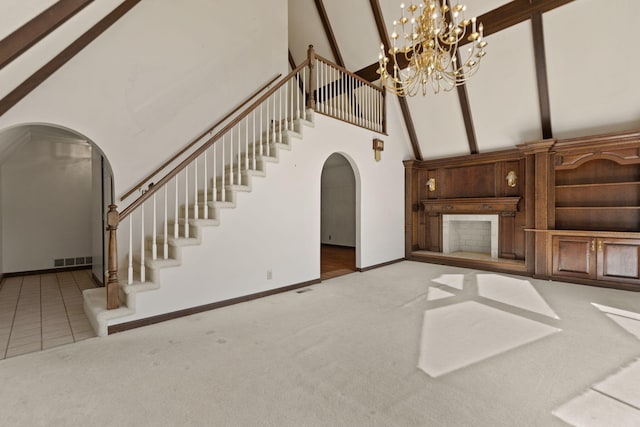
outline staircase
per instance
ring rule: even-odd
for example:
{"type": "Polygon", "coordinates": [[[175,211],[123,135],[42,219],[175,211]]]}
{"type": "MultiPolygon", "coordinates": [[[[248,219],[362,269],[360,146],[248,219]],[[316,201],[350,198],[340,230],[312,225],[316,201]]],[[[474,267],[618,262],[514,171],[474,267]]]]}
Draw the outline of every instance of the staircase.
{"type": "Polygon", "coordinates": [[[112,206],[108,218],[109,242],[109,278],[106,287],[84,291],[84,310],[98,336],[108,335],[109,326],[139,321],[249,295],[252,289],[226,289],[213,295],[205,289],[214,285],[192,275],[190,263],[198,262],[200,269],[212,252],[212,240],[216,240],[213,230],[220,229],[222,213],[240,208],[240,194],[253,191],[254,178],[266,178],[267,164],[280,162],[282,150],[292,150],[294,141],[303,139],[304,127],[314,127],[314,114],[323,114],[378,132],[384,131],[384,92],[325,59],[315,55],[310,48],[309,58],[187,158],[119,213],[112,206]]]}

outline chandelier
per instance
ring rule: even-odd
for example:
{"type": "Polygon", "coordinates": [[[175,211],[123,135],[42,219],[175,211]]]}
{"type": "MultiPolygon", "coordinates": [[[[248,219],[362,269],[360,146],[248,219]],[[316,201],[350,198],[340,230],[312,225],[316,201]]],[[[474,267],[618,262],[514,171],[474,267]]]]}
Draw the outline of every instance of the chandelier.
{"type": "Polygon", "coordinates": [[[393,22],[394,30],[391,36],[392,44],[388,52],[391,59],[385,55],[383,43],[380,54],[378,73],[381,77],[381,84],[399,96],[414,96],[421,90],[424,97],[430,91],[436,94],[441,90],[450,91],[455,87],[463,84],[478,70],[480,61],[485,54],[484,48],[487,44],[483,39],[483,25],[474,17],[469,20],[464,17],[466,6],[458,3],[451,6],[451,0],[442,0],[442,6],[438,0],[424,0],[415,5],[413,1],[405,10],[405,3],[401,4],[401,18],[393,22]],[[468,41],[469,46],[464,55],[458,48],[468,41]],[[390,75],[387,67],[392,60],[393,69],[390,75]]]}

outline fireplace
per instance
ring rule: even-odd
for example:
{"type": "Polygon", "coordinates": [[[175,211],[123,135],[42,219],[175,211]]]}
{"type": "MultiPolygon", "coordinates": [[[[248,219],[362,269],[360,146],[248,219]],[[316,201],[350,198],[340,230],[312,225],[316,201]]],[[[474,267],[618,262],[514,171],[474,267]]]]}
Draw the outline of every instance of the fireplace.
{"type": "Polygon", "coordinates": [[[450,215],[446,214],[442,216],[442,253],[466,252],[486,254],[494,258],[498,258],[498,239],[499,221],[497,213],[493,215],[477,214],[456,214],[450,215]]]}

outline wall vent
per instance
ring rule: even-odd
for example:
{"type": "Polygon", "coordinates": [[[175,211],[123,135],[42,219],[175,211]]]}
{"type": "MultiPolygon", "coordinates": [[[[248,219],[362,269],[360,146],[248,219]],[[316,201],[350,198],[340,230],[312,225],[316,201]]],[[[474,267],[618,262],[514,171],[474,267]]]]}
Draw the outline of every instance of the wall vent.
{"type": "Polygon", "coordinates": [[[58,267],[79,266],[86,265],[88,266],[92,264],[92,256],[88,256],[84,257],[66,258],[54,259],[54,267],[58,267]]]}

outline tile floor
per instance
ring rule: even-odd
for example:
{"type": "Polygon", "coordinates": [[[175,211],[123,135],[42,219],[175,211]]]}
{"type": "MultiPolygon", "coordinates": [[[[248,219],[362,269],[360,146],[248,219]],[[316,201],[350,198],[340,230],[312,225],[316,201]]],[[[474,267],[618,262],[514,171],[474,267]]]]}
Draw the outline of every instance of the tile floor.
{"type": "Polygon", "coordinates": [[[95,336],[94,332],[83,311],[82,290],[95,287],[90,270],[75,271],[5,278],[0,285],[0,359],[3,359],[78,341],[95,336]]]}

